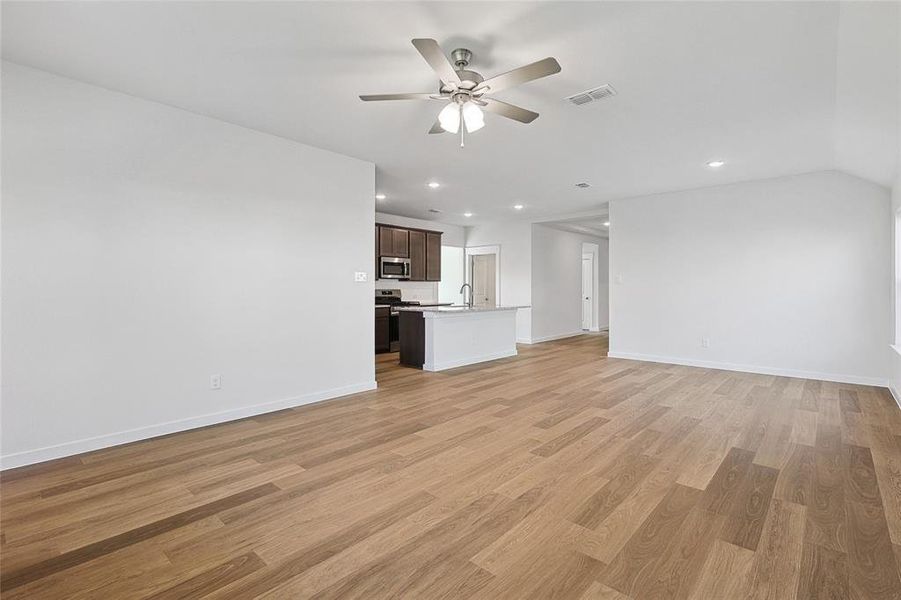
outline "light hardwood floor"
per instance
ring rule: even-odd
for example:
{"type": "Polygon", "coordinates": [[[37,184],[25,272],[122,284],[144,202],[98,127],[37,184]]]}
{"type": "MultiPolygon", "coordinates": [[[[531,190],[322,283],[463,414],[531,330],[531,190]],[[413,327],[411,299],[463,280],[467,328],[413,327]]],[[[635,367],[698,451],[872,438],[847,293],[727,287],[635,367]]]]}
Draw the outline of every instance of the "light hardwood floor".
{"type": "Polygon", "coordinates": [[[393,355],[378,358],[378,391],[11,471],[2,475],[2,598],[307,598],[655,598],[901,598],[901,413],[885,389],[610,359],[603,336],[584,336],[522,348],[519,357],[442,373],[428,373],[392,366],[393,355]]]}

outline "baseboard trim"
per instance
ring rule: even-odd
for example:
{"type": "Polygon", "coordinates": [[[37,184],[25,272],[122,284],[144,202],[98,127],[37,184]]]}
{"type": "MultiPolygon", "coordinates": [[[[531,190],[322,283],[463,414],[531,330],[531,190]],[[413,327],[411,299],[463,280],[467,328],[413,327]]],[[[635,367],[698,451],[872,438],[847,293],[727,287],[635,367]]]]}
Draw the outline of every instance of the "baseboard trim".
{"type": "Polygon", "coordinates": [[[291,398],[178,420],[94,437],[7,455],[0,457],[0,470],[4,470],[38,463],[170,434],[237,420],[258,415],[301,406],[352,394],[376,389],[376,381],[371,381],[325,390],[291,398]]]}
{"type": "Polygon", "coordinates": [[[609,351],[608,357],[615,358],[707,368],[732,371],[808,379],[881,387],[888,387],[888,379],[839,374],[798,370],[729,363],[716,361],[707,361],[692,359],[625,352],[617,352],[609,351]]]}
{"type": "Polygon", "coordinates": [[[531,338],[527,341],[520,343],[534,344],[568,338],[577,336],[581,335],[585,335],[585,331],[580,329],[580,330],[573,332],[548,336],[544,336],[535,338],[531,338]]]}
{"type": "Polygon", "coordinates": [[[518,355],[518,353],[514,346],[512,350],[478,356],[469,358],[443,362],[430,365],[423,365],[423,370],[434,372],[491,361],[518,355]]]}
{"type": "Polygon", "coordinates": [[[893,398],[900,409],[901,409],[901,395],[889,382],[888,386],[887,386],[893,398]]]}

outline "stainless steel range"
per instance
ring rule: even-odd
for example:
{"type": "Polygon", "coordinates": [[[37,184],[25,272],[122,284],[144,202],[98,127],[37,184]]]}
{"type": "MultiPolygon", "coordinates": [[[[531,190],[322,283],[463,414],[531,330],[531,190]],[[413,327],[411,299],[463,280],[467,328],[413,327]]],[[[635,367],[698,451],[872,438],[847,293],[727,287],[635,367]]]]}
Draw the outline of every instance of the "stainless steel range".
{"type": "Polygon", "coordinates": [[[393,309],[403,306],[419,306],[421,302],[415,301],[403,301],[401,290],[397,289],[377,289],[375,292],[375,305],[388,305],[392,308],[391,313],[392,316],[397,316],[398,312],[393,309]]]}
{"type": "Polygon", "coordinates": [[[421,304],[416,301],[406,301],[402,300],[402,294],[400,289],[377,289],[375,292],[375,305],[390,306],[389,329],[389,352],[395,352],[399,350],[399,321],[397,308],[403,306],[417,306],[421,304]]]}

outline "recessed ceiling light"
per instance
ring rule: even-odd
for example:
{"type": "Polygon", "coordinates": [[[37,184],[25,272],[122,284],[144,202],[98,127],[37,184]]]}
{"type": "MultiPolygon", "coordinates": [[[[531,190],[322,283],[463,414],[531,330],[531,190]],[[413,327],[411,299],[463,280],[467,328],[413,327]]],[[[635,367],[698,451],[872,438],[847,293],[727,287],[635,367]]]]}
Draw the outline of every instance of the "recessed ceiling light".
{"type": "Polygon", "coordinates": [[[385,200],[387,195],[379,193],[381,194],[376,194],[375,197],[378,200],[385,200]]]}
{"type": "Polygon", "coordinates": [[[521,204],[517,204],[512,207],[516,210],[522,210],[524,207],[525,206],[521,204]]]}
{"type": "Polygon", "coordinates": [[[720,160],[715,160],[707,162],[707,166],[711,167],[712,168],[718,168],[724,165],[725,163],[724,161],[720,160]]]}
{"type": "Polygon", "coordinates": [[[432,181],[427,184],[429,188],[435,189],[441,186],[440,185],[438,182],[432,181]]]}
{"type": "Polygon", "coordinates": [[[603,226],[608,227],[610,226],[610,222],[609,221],[605,221],[604,223],[603,221],[603,226]]]}
{"type": "Polygon", "coordinates": [[[462,215],[465,217],[470,217],[474,214],[470,212],[466,212],[462,215]]]}

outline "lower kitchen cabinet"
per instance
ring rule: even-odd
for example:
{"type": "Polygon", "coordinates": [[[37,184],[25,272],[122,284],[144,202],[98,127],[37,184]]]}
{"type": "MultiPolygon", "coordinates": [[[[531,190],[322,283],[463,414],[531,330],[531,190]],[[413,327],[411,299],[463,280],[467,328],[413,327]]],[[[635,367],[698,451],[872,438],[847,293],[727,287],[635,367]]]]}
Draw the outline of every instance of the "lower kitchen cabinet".
{"type": "Polygon", "coordinates": [[[390,351],[390,307],[375,307],[375,352],[386,352],[390,351]]]}

